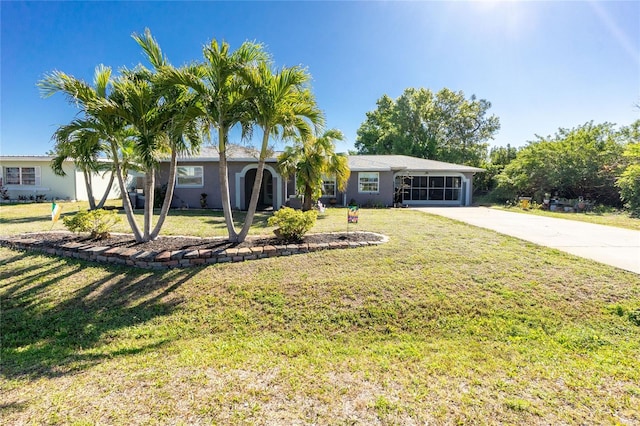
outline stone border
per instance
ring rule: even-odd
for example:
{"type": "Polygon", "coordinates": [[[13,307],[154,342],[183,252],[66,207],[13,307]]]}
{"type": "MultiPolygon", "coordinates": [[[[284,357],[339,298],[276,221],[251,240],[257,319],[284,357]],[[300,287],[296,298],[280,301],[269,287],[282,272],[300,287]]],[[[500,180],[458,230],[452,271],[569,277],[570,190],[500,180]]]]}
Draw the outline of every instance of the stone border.
{"type": "Polygon", "coordinates": [[[160,252],[140,250],[134,248],[101,246],[98,242],[83,243],[73,242],[64,243],[56,247],[45,247],[43,241],[25,236],[0,236],[0,245],[11,249],[39,251],[46,254],[79,259],[95,262],[125,265],[146,269],[157,269],[180,268],[219,263],[238,262],[328,250],[354,248],[379,245],[388,242],[389,238],[384,235],[371,232],[354,231],[358,233],[366,233],[380,236],[382,240],[376,241],[350,242],[346,241],[327,243],[309,243],[261,246],[249,248],[205,249],[193,250],[164,251],[160,252]]]}

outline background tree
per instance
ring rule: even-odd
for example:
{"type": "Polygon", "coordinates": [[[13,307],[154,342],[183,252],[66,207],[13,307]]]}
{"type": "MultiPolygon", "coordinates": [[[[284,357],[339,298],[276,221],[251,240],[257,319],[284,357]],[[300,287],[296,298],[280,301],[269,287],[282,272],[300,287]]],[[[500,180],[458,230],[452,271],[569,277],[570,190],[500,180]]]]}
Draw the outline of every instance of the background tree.
{"type": "Polygon", "coordinates": [[[332,129],[325,132],[319,137],[310,136],[306,138],[297,140],[293,146],[288,146],[278,158],[278,167],[281,174],[287,179],[292,176],[296,176],[296,186],[298,190],[304,197],[303,210],[310,210],[313,203],[321,197],[323,180],[328,177],[335,177],[338,190],[345,191],[350,174],[347,156],[335,152],[335,141],[345,139],[341,131],[332,129]]]}
{"type": "Polygon", "coordinates": [[[505,147],[494,147],[490,150],[488,160],[482,162],[479,167],[487,170],[483,173],[479,173],[474,176],[473,186],[475,194],[486,194],[492,191],[496,188],[497,184],[496,178],[509,163],[516,158],[518,149],[509,145],[505,147]]]}
{"type": "Polygon", "coordinates": [[[619,194],[615,186],[616,179],[624,165],[622,153],[627,142],[623,132],[616,130],[613,124],[607,123],[595,125],[592,121],[572,129],[559,129],[555,136],[539,137],[537,141],[531,142],[519,151],[515,159],[509,163],[498,177],[498,188],[514,196],[521,195],[533,195],[540,200],[544,193],[558,194],[560,197],[571,198],[585,197],[607,205],[620,205],[619,194]]]}
{"type": "Polygon", "coordinates": [[[478,166],[486,159],[488,144],[500,127],[498,117],[486,115],[492,104],[484,99],[477,100],[474,94],[467,100],[462,91],[455,92],[445,88],[435,94],[427,89],[407,88],[396,101],[385,95],[377,101],[377,109],[366,114],[367,118],[358,130],[355,146],[359,154],[402,154],[448,162],[478,166]]]}
{"type": "Polygon", "coordinates": [[[622,129],[621,134],[630,141],[623,154],[627,162],[625,169],[616,181],[616,185],[619,189],[621,199],[625,202],[625,206],[629,209],[634,216],[640,217],[640,120],[637,120],[631,125],[622,129]]]}

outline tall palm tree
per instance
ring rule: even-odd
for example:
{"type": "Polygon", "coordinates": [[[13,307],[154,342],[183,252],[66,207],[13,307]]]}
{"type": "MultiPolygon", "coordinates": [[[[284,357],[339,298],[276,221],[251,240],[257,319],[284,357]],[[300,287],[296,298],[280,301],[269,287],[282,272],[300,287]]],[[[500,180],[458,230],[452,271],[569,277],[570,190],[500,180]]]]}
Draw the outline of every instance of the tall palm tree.
{"type": "Polygon", "coordinates": [[[164,84],[182,85],[194,91],[203,110],[206,122],[217,131],[217,141],[219,156],[219,179],[221,187],[221,198],[224,216],[230,241],[238,241],[238,234],[234,226],[230,200],[227,158],[228,137],[230,129],[240,125],[243,138],[251,133],[251,113],[250,95],[244,76],[259,63],[269,59],[260,44],[245,42],[236,51],[231,51],[229,44],[225,42],[219,43],[215,40],[203,48],[204,64],[178,69],[163,70],[164,84]]]}
{"type": "Polygon", "coordinates": [[[274,73],[267,62],[261,62],[256,68],[252,69],[244,76],[247,81],[251,95],[251,119],[262,131],[262,140],[255,179],[244,225],[238,235],[238,241],[244,241],[252,224],[258,202],[265,164],[268,153],[268,143],[271,136],[287,138],[297,135],[302,138],[308,138],[325,123],[323,115],[319,109],[311,92],[307,86],[311,76],[301,67],[284,68],[274,73]]]}
{"type": "Polygon", "coordinates": [[[278,168],[285,179],[295,175],[298,191],[304,195],[303,211],[311,209],[312,203],[320,197],[324,178],[335,176],[337,188],[341,191],[345,191],[350,174],[346,155],[339,153],[335,153],[335,141],[344,139],[343,134],[338,130],[332,129],[326,131],[319,137],[310,136],[305,139],[298,139],[294,145],[286,148],[284,152],[278,157],[278,168]]]}
{"type": "Polygon", "coordinates": [[[189,153],[199,148],[200,142],[199,121],[202,111],[197,104],[195,95],[183,88],[165,85],[162,73],[173,68],[162,54],[160,48],[148,29],[142,37],[134,33],[133,37],[143,49],[156,72],[140,66],[132,70],[122,69],[122,75],[113,82],[113,89],[109,98],[99,99],[90,105],[90,111],[101,116],[105,115],[119,118],[128,126],[135,130],[134,143],[134,152],[145,173],[144,188],[145,198],[143,228],[141,233],[130,209],[127,213],[136,241],[148,241],[157,238],[168,213],[172,198],[177,166],[177,156],[182,153],[189,153]],[[167,191],[157,222],[153,228],[153,216],[155,180],[160,161],[170,156],[170,170],[167,191]]]}
{"type": "MultiPolygon", "coordinates": [[[[170,153],[170,164],[167,185],[167,191],[155,226],[150,235],[150,239],[155,239],[158,235],[167,216],[172,201],[175,185],[177,170],[177,159],[178,155],[198,153],[201,145],[204,123],[202,119],[204,112],[200,107],[197,96],[183,85],[165,84],[167,78],[164,73],[172,75],[174,69],[162,53],[158,43],[152,36],[150,30],[146,29],[144,35],[133,34],[134,40],[141,46],[149,61],[157,72],[153,77],[155,87],[159,90],[162,97],[162,105],[169,110],[169,119],[163,127],[166,134],[168,146],[170,153]]],[[[188,69],[183,66],[182,71],[188,69]]]]}
{"type": "MultiPolygon", "coordinates": [[[[96,208],[91,178],[93,173],[97,173],[101,171],[103,165],[97,160],[106,152],[101,135],[89,130],[78,127],[79,120],[75,120],[71,124],[62,126],[54,133],[53,138],[56,144],[54,150],[56,155],[52,161],[52,168],[55,173],[62,176],[66,175],[61,165],[65,160],[72,158],[83,173],[91,210],[96,208]]],[[[48,97],[58,92],[62,92],[67,95],[68,99],[86,113],[86,104],[99,97],[105,97],[111,82],[111,69],[102,65],[95,68],[93,86],[64,73],[57,71],[45,76],[38,84],[44,97],[48,97]]],[[[112,173],[106,191],[99,203],[98,208],[102,206],[111,189],[114,177],[112,173]]]]}
{"type": "Polygon", "coordinates": [[[67,97],[68,101],[80,109],[83,115],[80,119],[74,120],[69,126],[68,133],[72,127],[76,132],[84,128],[96,133],[100,139],[107,142],[106,154],[111,160],[116,173],[123,203],[128,221],[136,240],[140,240],[142,236],[133,215],[133,210],[128,196],[124,179],[124,173],[126,172],[120,162],[120,157],[123,152],[121,144],[123,132],[126,132],[126,124],[122,119],[110,114],[103,114],[93,108],[93,104],[103,102],[110,96],[109,89],[112,85],[111,68],[100,65],[95,68],[94,86],[61,71],[52,71],[37,83],[44,98],[60,93],[67,97]]]}

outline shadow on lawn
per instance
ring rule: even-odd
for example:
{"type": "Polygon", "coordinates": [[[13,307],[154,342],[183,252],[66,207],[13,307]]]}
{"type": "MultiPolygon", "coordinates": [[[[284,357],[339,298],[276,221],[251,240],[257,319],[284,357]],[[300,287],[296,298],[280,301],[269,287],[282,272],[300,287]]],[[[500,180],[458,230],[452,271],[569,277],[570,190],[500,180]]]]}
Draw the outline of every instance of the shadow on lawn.
{"type": "Polygon", "coordinates": [[[108,347],[109,336],[123,329],[143,324],[157,317],[168,315],[181,303],[181,299],[172,293],[197,273],[198,268],[152,272],[113,266],[101,266],[105,273],[91,275],[84,271],[88,264],[82,261],[52,258],[37,262],[37,267],[13,267],[16,261],[26,262],[31,255],[19,254],[0,263],[2,270],[0,274],[0,296],[2,300],[2,315],[0,319],[3,369],[2,376],[7,378],[26,377],[52,377],[64,375],[87,368],[109,358],[152,350],[166,343],[167,339],[153,339],[145,336],[141,344],[115,348],[108,347]],[[80,288],[70,283],[58,289],[56,284],[75,282],[85,282],[80,288]],[[73,290],[63,287],[73,285],[73,290]]]}

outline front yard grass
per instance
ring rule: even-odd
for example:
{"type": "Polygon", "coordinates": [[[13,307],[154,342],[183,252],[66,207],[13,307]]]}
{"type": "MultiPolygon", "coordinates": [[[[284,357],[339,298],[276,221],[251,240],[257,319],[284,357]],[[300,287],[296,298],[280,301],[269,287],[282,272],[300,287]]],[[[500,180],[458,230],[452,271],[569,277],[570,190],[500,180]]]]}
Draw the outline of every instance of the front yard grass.
{"type": "MultiPolygon", "coordinates": [[[[0,248],[0,282],[2,346],[2,418],[5,424],[471,424],[636,424],[640,422],[640,276],[485,230],[407,209],[393,210],[360,210],[360,223],[349,228],[389,234],[391,240],[382,246],[324,252],[181,270],[149,271],[52,257],[0,248]]],[[[166,234],[225,235],[219,212],[172,211],[166,234]]],[[[43,211],[7,206],[0,206],[0,234],[48,230],[48,206],[43,211]]],[[[311,232],[346,231],[346,210],[329,208],[311,232]]],[[[264,218],[252,233],[269,233],[264,218]]]]}

